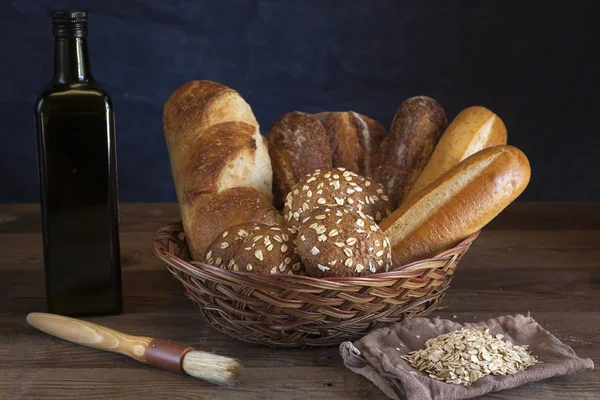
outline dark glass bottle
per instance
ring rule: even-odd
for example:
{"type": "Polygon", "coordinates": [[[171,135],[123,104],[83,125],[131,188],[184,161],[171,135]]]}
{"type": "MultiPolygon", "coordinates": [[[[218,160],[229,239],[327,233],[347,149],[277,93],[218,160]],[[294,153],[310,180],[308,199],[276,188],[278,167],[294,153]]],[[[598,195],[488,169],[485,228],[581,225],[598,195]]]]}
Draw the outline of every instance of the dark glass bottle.
{"type": "Polygon", "coordinates": [[[41,203],[47,306],[49,312],[72,316],[118,314],[122,310],[116,157],[113,107],[109,97],[92,78],[87,47],[87,13],[82,11],[58,11],[53,13],[53,31],[55,39],[55,63],[54,78],[38,99],[35,106],[41,203]]]}

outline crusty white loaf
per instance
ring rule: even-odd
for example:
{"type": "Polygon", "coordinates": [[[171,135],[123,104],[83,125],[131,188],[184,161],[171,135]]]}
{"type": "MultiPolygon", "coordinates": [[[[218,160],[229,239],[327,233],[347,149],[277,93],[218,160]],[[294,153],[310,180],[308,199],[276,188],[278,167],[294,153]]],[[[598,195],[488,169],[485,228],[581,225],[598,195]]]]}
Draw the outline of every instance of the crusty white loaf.
{"type": "Polygon", "coordinates": [[[174,92],[164,106],[164,133],[183,224],[192,257],[196,260],[202,260],[206,249],[217,235],[233,225],[248,222],[275,223],[279,218],[271,203],[272,172],[266,141],[260,134],[258,125],[250,107],[237,92],[223,85],[209,81],[192,81],[185,84],[174,92]]]}
{"type": "Polygon", "coordinates": [[[484,148],[507,143],[507,132],[505,124],[496,114],[486,108],[478,106],[474,106],[465,109],[458,114],[443,133],[428,162],[407,196],[409,199],[430,183],[461,161],[484,148]]]}
{"type": "Polygon", "coordinates": [[[200,193],[212,193],[234,187],[245,186],[253,187],[271,199],[272,173],[266,139],[260,135],[259,127],[250,107],[237,92],[221,84],[209,81],[191,81],[176,90],[165,104],[163,118],[165,139],[167,146],[178,200],[181,206],[185,207],[185,192],[200,193]]]}
{"type": "Polygon", "coordinates": [[[527,157],[515,147],[503,145],[486,148],[465,159],[434,181],[415,196],[407,201],[379,225],[390,240],[392,247],[392,255],[395,268],[414,261],[431,257],[454,246],[471,234],[481,229],[523,192],[530,179],[530,166],[527,157]]]}

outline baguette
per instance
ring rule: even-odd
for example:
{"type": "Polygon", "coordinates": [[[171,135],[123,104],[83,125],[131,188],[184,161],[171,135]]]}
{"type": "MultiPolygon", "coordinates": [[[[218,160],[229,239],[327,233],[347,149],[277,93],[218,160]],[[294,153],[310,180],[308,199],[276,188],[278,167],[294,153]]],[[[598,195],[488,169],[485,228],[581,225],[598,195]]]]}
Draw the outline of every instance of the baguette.
{"type": "Polygon", "coordinates": [[[520,150],[511,146],[501,145],[485,149],[467,158],[452,168],[425,188],[416,196],[410,199],[383,221],[380,226],[391,242],[393,263],[396,268],[414,261],[431,257],[454,246],[471,234],[481,229],[523,192],[530,179],[530,166],[527,158],[520,150]]]}
{"type": "Polygon", "coordinates": [[[502,120],[491,111],[483,107],[475,106],[465,109],[458,114],[443,133],[428,162],[407,196],[409,199],[430,183],[461,161],[473,154],[485,148],[497,145],[505,145],[507,141],[507,132],[506,127],[502,120]]]}
{"type": "Polygon", "coordinates": [[[295,184],[307,175],[312,173],[316,170],[330,170],[332,165],[331,156],[325,130],[320,123],[308,114],[297,112],[290,112],[282,116],[275,121],[268,135],[269,154],[271,158],[273,173],[273,186],[274,202],[277,209],[282,209],[285,198],[295,184]]]}
{"type": "Polygon", "coordinates": [[[390,197],[394,207],[398,207],[407,195],[428,161],[439,138],[448,123],[444,110],[434,99],[424,96],[418,96],[405,100],[398,109],[393,120],[390,131],[381,144],[377,167],[374,179],[383,185],[386,192],[390,197]]]}

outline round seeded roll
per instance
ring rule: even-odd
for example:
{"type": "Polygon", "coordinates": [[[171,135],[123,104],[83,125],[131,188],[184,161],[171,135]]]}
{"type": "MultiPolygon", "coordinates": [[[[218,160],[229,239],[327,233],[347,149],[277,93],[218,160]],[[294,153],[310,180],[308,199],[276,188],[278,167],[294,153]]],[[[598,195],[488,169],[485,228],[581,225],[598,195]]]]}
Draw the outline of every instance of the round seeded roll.
{"type": "Polygon", "coordinates": [[[253,230],[251,234],[245,242],[241,245],[236,247],[231,266],[232,269],[265,274],[295,274],[303,271],[299,256],[294,253],[294,241],[296,237],[296,229],[279,226],[269,226],[260,224],[258,230],[253,230]]]}
{"type": "Polygon", "coordinates": [[[297,274],[302,273],[304,269],[300,262],[299,256],[294,253],[296,234],[296,230],[280,225],[271,226],[258,223],[252,224],[241,224],[223,232],[211,245],[206,255],[206,262],[221,268],[266,274],[297,274]]]}
{"type": "Polygon", "coordinates": [[[260,224],[254,223],[243,223],[229,228],[216,237],[207,249],[204,261],[208,264],[225,268],[229,265],[234,255],[236,249],[244,243],[254,230],[260,230],[260,224]]]}
{"type": "Polygon", "coordinates": [[[316,207],[331,206],[345,206],[358,211],[362,211],[367,215],[373,217],[377,223],[391,213],[391,203],[382,186],[374,181],[340,167],[325,171],[317,171],[297,183],[286,198],[283,214],[286,222],[291,226],[297,229],[299,225],[316,207]]]}
{"type": "Polygon", "coordinates": [[[391,251],[389,241],[373,219],[362,212],[339,206],[316,208],[304,221],[299,227],[296,251],[299,255],[309,275],[318,278],[348,276],[362,276],[374,273],[388,271],[392,264],[391,251]]]}

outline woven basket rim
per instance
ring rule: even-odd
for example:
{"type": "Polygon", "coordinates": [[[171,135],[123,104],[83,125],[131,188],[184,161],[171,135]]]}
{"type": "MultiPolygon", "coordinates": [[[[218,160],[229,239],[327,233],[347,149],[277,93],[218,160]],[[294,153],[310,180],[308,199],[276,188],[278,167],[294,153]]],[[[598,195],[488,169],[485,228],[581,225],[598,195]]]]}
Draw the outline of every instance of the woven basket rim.
{"type": "Polygon", "coordinates": [[[319,278],[301,275],[279,274],[263,274],[252,272],[228,270],[198,261],[189,261],[177,256],[164,248],[160,240],[160,235],[170,227],[181,226],[181,230],[184,234],[181,220],[164,224],[157,229],[152,239],[152,246],[154,254],[161,260],[173,268],[183,270],[176,264],[181,263],[191,270],[204,270],[209,273],[228,276],[229,278],[240,277],[253,280],[257,279],[274,283],[284,280],[288,284],[296,280],[300,285],[313,283],[330,284],[332,289],[338,287],[362,285],[366,283],[372,285],[377,282],[386,282],[392,279],[398,279],[409,273],[413,275],[415,271],[429,269],[424,263],[437,261],[444,258],[448,253],[453,253],[459,248],[469,245],[478,237],[481,231],[473,233],[451,248],[428,258],[417,260],[385,272],[375,273],[359,277],[341,277],[319,278]]]}

